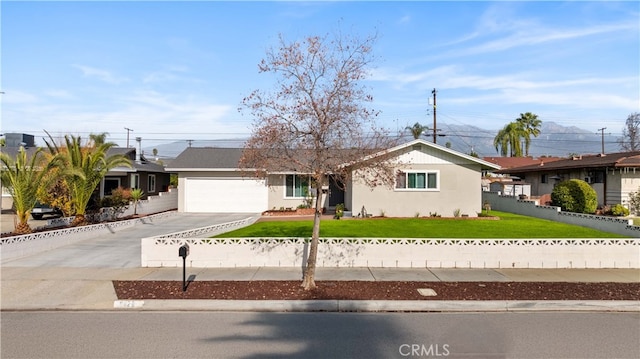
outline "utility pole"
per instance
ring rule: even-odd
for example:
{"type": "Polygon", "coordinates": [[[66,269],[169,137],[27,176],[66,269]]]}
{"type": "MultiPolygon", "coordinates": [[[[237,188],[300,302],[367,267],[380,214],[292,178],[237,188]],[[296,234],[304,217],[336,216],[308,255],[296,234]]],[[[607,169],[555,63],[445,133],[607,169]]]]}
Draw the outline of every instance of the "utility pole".
{"type": "Polygon", "coordinates": [[[436,94],[437,92],[435,88],[432,90],[433,98],[433,142],[436,143],[437,134],[436,117],[436,94]]]}
{"type": "Polygon", "coordinates": [[[126,131],[127,129],[127,146],[125,147],[129,148],[129,133],[133,131],[132,129],[125,127],[124,128],[126,131]]]}
{"type": "Polygon", "coordinates": [[[602,146],[601,154],[603,155],[605,154],[604,143],[604,130],[607,128],[605,127],[604,127],[597,130],[601,132],[602,142],[601,140],[602,146]]]}
{"type": "Polygon", "coordinates": [[[186,140],[188,144],[188,147],[192,147],[192,142],[195,140],[186,140]]]}

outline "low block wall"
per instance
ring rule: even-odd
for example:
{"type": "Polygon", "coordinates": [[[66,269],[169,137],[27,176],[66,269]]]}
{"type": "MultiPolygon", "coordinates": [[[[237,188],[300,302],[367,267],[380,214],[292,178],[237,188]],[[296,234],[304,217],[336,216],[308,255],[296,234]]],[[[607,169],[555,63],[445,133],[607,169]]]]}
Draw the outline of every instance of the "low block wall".
{"type": "MultiPolygon", "coordinates": [[[[178,191],[170,188],[168,192],[162,192],[155,196],[151,196],[144,200],[139,201],[135,210],[132,202],[125,211],[117,216],[120,218],[133,216],[134,212],[138,215],[146,215],[176,210],[178,205],[178,191]]],[[[40,228],[49,228],[69,225],[73,221],[74,217],[67,217],[48,219],[47,221],[47,225],[40,228]]],[[[111,214],[104,212],[101,215],[101,221],[109,221],[111,218],[111,214]]]]}
{"type": "MultiPolygon", "coordinates": [[[[138,201],[136,209],[136,213],[140,215],[145,215],[178,209],[178,190],[171,188],[166,192],[162,192],[155,196],[151,196],[144,200],[138,201]]],[[[121,216],[125,217],[134,214],[134,206],[132,203],[129,207],[121,216]]]]}
{"type": "Polygon", "coordinates": [[[640,226],[633,225],[633,221],[625,218],[606,216],[601,216],[568,212],[563,212],[560,207],[538,205],[534,202],[529,200],[521,200],[516,197],[501,195],[496,192],[483,192],[482,196],[483,202],[487,202],[491,205],[491,209],[506,212],[555,221],[570,224],[587,227],[603,231],[637,238],[640,237],[640,226]]]}
{"type": "MultiPolygon", "coordinates": [[[[321,267],[364,267],[449,268],[640,268],[640,240],[635,239],[439,239],[325,238],[320,240],[317,265],[321,267]]],[[[182,266],[182,258],[178,257],[178,248],[186,242],[190,247],[190,254],[187,258],[187,265],[193,267],[301,266],[306,263],[309,243],[306,238],[146,238],[142,240],[142,267],[173,267],[182,266]]]]}

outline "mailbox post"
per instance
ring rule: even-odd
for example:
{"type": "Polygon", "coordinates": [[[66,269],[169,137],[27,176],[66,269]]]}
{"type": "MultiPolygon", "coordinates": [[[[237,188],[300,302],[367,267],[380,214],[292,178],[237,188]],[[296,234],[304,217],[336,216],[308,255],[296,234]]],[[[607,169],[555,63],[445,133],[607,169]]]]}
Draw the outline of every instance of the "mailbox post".
{"type": "Polygon", "coordinates": [[[186,259],[189,254],[189,245],[185,243],[185,244],[179,247],[179,256],[183,258],[183,292],[185,292],[187,287],[186,282],[186,259]]]}

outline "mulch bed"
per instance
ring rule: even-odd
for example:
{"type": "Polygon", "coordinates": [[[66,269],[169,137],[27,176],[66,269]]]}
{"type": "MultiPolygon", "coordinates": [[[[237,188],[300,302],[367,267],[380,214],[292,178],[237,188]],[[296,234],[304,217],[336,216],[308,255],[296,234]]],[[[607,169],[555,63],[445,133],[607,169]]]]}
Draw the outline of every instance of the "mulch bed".
{"type": "Polygon", "coordinates": [[[300,287],[302,281],[196,281],[188,283],[187,291],[183,293],[181,281],[112,281],[119,300],[170,299],[261,300],[443,300],[640,300],[640,283],[587,283],[565,282],[426,282],[404,281],[316,281],[317,286],[316,290],[306,291],[300,287]],[[423,296],[417,292],[419,288],[429,288],[435,290],[437,296],[423,296]]]}

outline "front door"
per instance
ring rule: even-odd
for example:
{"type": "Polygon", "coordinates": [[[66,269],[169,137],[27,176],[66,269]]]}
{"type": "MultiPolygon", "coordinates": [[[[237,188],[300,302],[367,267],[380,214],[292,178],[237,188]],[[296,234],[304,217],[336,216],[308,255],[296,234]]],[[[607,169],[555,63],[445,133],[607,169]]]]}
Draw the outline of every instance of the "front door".
{"type": "Polygon", "coordinates": [[[340,180],[334,176],[329,176],[329,207],[334,207],[339,204],[344,203],[345,194],[344,191],[344,186],[340,180]]]}

